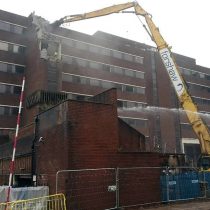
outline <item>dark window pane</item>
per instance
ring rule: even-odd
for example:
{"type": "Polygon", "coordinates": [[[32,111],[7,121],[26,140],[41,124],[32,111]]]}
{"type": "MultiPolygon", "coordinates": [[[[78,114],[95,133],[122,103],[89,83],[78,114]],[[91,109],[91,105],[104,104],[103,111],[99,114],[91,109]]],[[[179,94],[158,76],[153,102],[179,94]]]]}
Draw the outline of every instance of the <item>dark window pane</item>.
{"type": "Polygon", "coordinates": [[[0,62],[0,71],[3,72],[7,72],[7,64],[3,63],[0,62]]]}
{"type": "Polygon", "coordinates": [[[21,92],[21,87],[15,86],[14,87],[14,94],[18,94],[18,96],[21,92]]]}
{"type": "Polygon", "coordinates": [[[9,31],[10,31],[10,24],[6,23],[7,22],[0,21],[0,30],[9,31]]]}
{"type": "Polygon", "coordinates": [[[25,67],[16,65],[15,67],[16,73],[20,74],[24,73],[24,71],[25,67]]]}

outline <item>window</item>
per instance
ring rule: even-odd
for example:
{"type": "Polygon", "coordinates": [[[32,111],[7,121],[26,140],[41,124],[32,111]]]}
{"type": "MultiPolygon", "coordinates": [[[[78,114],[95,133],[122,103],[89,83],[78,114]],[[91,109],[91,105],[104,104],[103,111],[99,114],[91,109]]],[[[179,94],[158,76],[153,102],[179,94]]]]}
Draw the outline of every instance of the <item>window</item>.
{"type": "Polygon", "coordinates": [[[124,90],[123,89],[123,85],[121,84],[116,83],[112,86],[115,88],[120,91],[124,90]]]}
{"type": "Polygon", "coordinates": [[[88,66],[88,62],[87,61],[82,59],[78,59],[77,61],[79,66],[83,67],[87,67],[88,66]]]}
{"type": "MultiPolygon", "coordinates": [[[[25,30],[24,29],[24,28],[19,26],[13,25],[13,31],[11,30],[13,32],[17,34],[23,34],[25,30]]],[[[11,24],[11,26],[12,26],[12,25],[11,24]]]]}
{"type": "Polygon", "coordinates": [[[110,50],[105,48],[101,48],[100,51],[102,55],[110,56],[111,55],[111,51],[110,50]]]}
{"type": "Polygon", "coordinates": [[[7,64],[7,72],[12,73],[14,72],[15,66],[11,64],[7,64]]]}
{"type": "Polygon", "coordinates": [[[136,103],[134,102],[127,101],[127,106],[128,108],[132,108],[136,107],[136,103]]]}
{"type": "Polygon", "coordinates": [[[128,61],[133,61],[133,56],[129,54],[124,54],[124,59],[128,61]]]}
{"type": "Polygon", "coordinates": [[[7,22],[0,21],[0,30],[9,31],[10,31],[10,24],[6,23],[7,22]]]}
{"type": "Polygon", "coordinates": [[[24,53],[25,49],[25,47],[13,44],[0,41],[0,50],[12,52],[17,53],[24,53]]]}
{"type": "Polygon", "coordinates": [[[112,83],[110,83],[105,81],[101,81],[101,86],[104,88],[112,88],[113,87],[112,83]]]}
{"type": "Polygon", "coordinates": [[[14,86],[13,93],[19,95],[21,92],[21,87],[17,86],[14,86]]]}
{"type": "Polygon", "coordinates": [[[79,76],[74,76],[73,74],[72,79],[73,77],[73,83],[80,83],[81,81],[79,76]]]}
{"type": "Polygon", "coordinates": [[[10,116],[13,115],[17,115],[18,113],[18,108],[14,107],[0,106],[0,115],[6,115],[10,116]]]}
{"type": "Polygon", "coordinates": [[[139,108],[137,107],[141,108],[139,107],[145,107],[146,105],[141,103],[137,103],[136,101],[135,106],[135,107],[139,108]]]}
{"type": "Polygon", "coordinates": [[[0,62],[0,71],[2,72],[15,73],[19,74],[23,74],[24,72],[25,67],[24,66],[14,65],[16,64],[11,64],[0,62]]]}
{"type": "Polygon", "coordinates": [[[145,88],[137,87],[136,86],[134,92],[140,94],[145,94],[145,88]]]}
{"type": "Polygon", "coordinates": [[[87,78],[83,77],[82,76],[80,82],[81,80],[81,84],[85,84],[83,85],[88,84],[88,82],[87,78]]]}
{"type": "Polygon", "coordinates": [[[0,50],[8,51],[9,47],[7,43],[3,42],[0,41],[0,50]]]}
{"type": "Polygon", "coordinates": [[[135,57],[135,62],[138,63],[143,64],[143,58],[138,56],[135,57]]]}
{"type": "Polygon", "coordinates": [[[118,51],[112,51],[113,57],[120,59],[122,59],[122,53],[118,51]]]}
{"type": "Polygon", "coordinates": [[[5,63],[1,63],[0,61],[0,71],[3,72],[7,72],[7,64],[5,63]]]}
{"type": "Polygon", "coordinates": [[[110,67],[111,71],[112,72],[118,74],[123,74],[123,70],[119,67],[113,66],[110,67]]]}
{"type": "Polygon", "coordinates": [[[200,78],[204,79],[205,78],[205,74],[199,73],[200,78]]]}
{"type": "Polygon", "coordinates": [[[73,76],[72,75],[62,74],[62,80],[68,82],[73,82],[73,76]]]}
{"type": "Polygon", "coordinates": [[[135,75],[136,73],[136,78],[139,78],[144,79],[144,73],[142,72],[137,72],[136,70],[135,75]]]}
{"type": "Polygon", "coordinates": [[[8,31],[18,34],[22,34],[24,31],[24,27],[20,26],[19,26],[12,24],[2,21],[0,21],[0,30],[8,31]]]}
{"type": "Polygon", "coordinates": [[[0,106],[0,115],[4,115],[4,107],[0,106]]]}
{"type": "Polygon", "coordinates": [[[99,86],[100,84],[99,80],[94,79],[90,79],[90,85],[93,86],[99,86]]]}
{"type": "Polygon", "coordinates": [[[132,86],[124,85],[123,86],[123,90],[126,92],[134,92],[134,88],[132,86]]]}
{"type": "Polygon", "coordinates": [[[15,66],[15,72],[19,74],[23,74],[24,73],[25,67],[24,66],[20,66],[16,65],[16,66],[13,65],[14,68],[15,66]]]}
{"type": "Polygon", "coordinates": [[[14,53],[18,53],[19,51],[19,46],[15,45],[14,46],[9,46],[11,49],[8,51],[13,51],[14,53]],[[13,50],[12,48],[13,47],[13,50]]]}
{"type": "Polygon", "coordinates": [[[209,80],[210,80],[210,75],[205,75],[206,79],[209,80]]]}
{"type": "Polygon", "coordinates": [[[134,77],[134,73],[136,72],[129,70],[125,70],[125,75],[127,76],[134,77]]]}
{"type": "Polygon", "coordinates": [[[103,64],[102,67],[103,70],[106,71],[110,72],[110,68],[112,68],[108,65],[103,64]]]}
{"type": "Polygon", "coordinates": [[[18,51],[18,53],[24,54],[25,52],[25,47],[21,46],[19,46],[18,51]]]}
{"type": "Polygon", "coordinates": [[[11,108],[11,115],[18,115],[18,108],[11,108]]]}
{"type": "Polygon", "coordinates": [[[98,47],[91,45],[89,45],[89,51],[94,53],[98,53],[99,51],[98,47]]]}
{"type": "Polygon", "coordinates": [[[4,85],[0,84],[0,93],[5,93],[6,91],[6,85],[4,85]]]}
{"type": "Polygon", "coordinates": [[[102,65],[98,63],[94,62],[90,62],[90,68],[97,69],[102,69],[102,65]]]}

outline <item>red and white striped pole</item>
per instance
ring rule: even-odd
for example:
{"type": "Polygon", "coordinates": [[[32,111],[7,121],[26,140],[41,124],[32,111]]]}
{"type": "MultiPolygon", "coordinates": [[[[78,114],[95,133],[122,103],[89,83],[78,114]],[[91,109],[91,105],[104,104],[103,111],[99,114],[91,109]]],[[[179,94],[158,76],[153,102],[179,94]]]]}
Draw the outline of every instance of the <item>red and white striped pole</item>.
{"type": "Polygon", "coordinates": [[[11,189],[12,181],[13,176],[15,167],[15,157],[17,141],[18,134],[19,130],[20,122],[20,117],[22,108],[23,96],[25,84],[25,77],[23,77],[22,86],[22,88],[20,98],[19,109],[17,118],[16,131],[15,136],[13,142],[13,150],[12,159],[10,163],[10,168],[9,181],[7,197],[7,201],[5,202],[9,202],[10,200],[10,193],[11,189]]]}

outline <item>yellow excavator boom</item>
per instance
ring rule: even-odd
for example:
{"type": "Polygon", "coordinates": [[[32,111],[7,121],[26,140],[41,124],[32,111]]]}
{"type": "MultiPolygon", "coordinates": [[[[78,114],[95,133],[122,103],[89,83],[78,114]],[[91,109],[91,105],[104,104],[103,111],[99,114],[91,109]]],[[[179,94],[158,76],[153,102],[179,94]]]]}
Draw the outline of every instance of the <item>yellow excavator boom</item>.
{"type": "Polygon", "coordinates": [[[52,24],[55,26],[59,26],[64,23],[68,23],[92,18],[103,16],[115,13],[123,12],[125,10],[130,8],[134,8],[133,13],[140,16],[144,17],[148,27],[147,31],[150,35],[153,41],[156,43],[160,56],[165,67],[181,104],[186,113],[190,123],[199,140],[201,147],[201,151],[202,155],[210,156],[210,136],[208,128],[204,122],[199,115],[197,108],[190,95],[188,91],[183,78],[180,73],[179,67],[176,63],[171,51],[168,45],[160,33],[159,30],[154,23],[150,14],[145,11],[137,2],[130,2],[122,4],[115,5],[98,10],[92,12],[81,14],[66,16],[52,24]]]}

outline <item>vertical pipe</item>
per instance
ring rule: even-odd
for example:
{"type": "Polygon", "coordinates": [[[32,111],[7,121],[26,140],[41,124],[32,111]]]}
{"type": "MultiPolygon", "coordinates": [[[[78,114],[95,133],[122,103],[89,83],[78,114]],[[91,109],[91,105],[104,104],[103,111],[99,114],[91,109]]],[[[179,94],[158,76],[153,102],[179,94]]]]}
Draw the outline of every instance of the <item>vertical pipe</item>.
{"type": "Polygon", "coordinates": [[[116,176],[116,208],[119,208],[119,168],[117,168],[116,170],[115,168],[116,176]]]}
{"type": "Polygon", "coordinates": [[[37,167],[36,160],[36,144],[39,136],[38,131],[39,125],[39,121],[38,114],[35,118],[35,124],[34,133],[34,137],[31,149],[32,149],[32,153],[31,166],[31,180],[32,178],[31,182],[33,186],[36,186],[37,185],[37,181],[36,172],[37,174],[36,167],[37,167]]]}
{"type": "Polygon", "coordinates": [[[20,98],[19,109],[17,119],[16,129],[15,136],[13,142],[13,148],[12,159],[10,163],[10,167],[9,182],[8,189],[7,198],[6,202],[9,202],[10,200],[10,194],[12,182],[13,174],[14,176],[15,160],[15,155],[16,151],[17,139],[19,131],[20,121],[21,110],[22,108],[23,96],[25,84],[25,77],[23,77],[22,86],[22,88],[20,98]]]}

